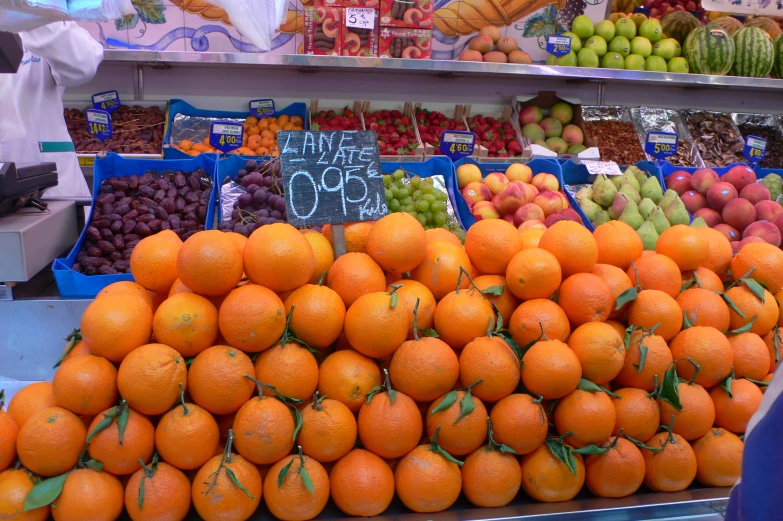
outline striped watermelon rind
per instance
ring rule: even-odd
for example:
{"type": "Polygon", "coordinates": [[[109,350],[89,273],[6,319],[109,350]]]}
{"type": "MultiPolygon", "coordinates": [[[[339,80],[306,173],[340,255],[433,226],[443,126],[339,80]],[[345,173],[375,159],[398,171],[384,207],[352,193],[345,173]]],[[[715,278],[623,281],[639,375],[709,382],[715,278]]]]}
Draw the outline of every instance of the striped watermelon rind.
{"type": "Polygon", "coordinates": [[[773,42],[774,54],[774,62],[773,67],[771,71],[771,77],[779,79],[783,79],[783,35],[779,35],[773,42]]]}
{"type": "Polygon", "coordinates": [[[676,40],[681,44],[684,42],[690,32],[701,25],[698,19],[691,13],[684,11],[673,11],[664,17],[661,21],[661,26],[663,33],[676,40]]]}
{"type": "Polygon", "coordinates": [[[764,30],[754,27],[745,27],[734,34],[735,57],[730,73],[735,76],[764,78],[768,76],[774,63],[774,45],[768,34],[764,30]]]}
{"type": "Polygon", "coordinates": [[[735,47],[733,39],[726,30],[719,26],[708,25],[694,29],[688,36],[683,46],[683,55],[688,62],[690,73],[714,75],[726,75],[731,69],[735,55],[735,47]]]}

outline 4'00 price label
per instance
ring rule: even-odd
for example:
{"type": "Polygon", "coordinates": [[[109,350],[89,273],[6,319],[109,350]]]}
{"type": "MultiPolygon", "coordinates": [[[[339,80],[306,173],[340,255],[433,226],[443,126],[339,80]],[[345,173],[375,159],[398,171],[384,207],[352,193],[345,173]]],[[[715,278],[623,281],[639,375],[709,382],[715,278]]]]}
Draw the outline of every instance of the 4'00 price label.
{"type": "Polygon", "coordinates": [[[647,135],[645,150],[646,153],[656,158],[661,159],[676,154],[678,146],[678,136],[676,133],[655,131],[650,131],[647,135]]]}
{"type": "Polygon", "coordinates": [[[120,99],[117,91],[113,90],[95,94],[92,96],[93,108],[106,111],[110,113],[118,109],[120,105],[120,99]]]}
{"type": "Polygon", "coordinates": [[[214,147],[226,153],[239,148],[243,146],[244,128],[242,124],[232,123],[228,123],[214,122],[210,128],[210,144],[214,147]]]}
{"type": "Polygon", "coordinates": [[[748,135],[746,138],[744,149],[743,151],[744,155],[750,162],[755,163],[761,162],[765,156],[767,144],[766,140],[757,136],[748,135]]]}

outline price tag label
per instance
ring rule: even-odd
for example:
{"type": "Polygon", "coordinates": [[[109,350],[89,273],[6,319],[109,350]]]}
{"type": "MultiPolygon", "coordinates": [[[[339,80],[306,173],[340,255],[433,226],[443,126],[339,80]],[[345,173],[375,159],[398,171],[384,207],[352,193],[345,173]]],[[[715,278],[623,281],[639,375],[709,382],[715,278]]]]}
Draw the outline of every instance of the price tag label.
{"type": "Polygon", "coordinates": [[[118,109],[120,105],[120,100],[117,90],[113,90],[92,95],[93,106],[94,108],[106,111],[110,113],[118,109]]]}
{"type": "Polygon", "coordinates": [[[376,134],[374,131],[279,131],[277,137],[280,144],[280,155],[288,222],[296,227],[376,220],[388,213],[376,134]]]}
{"type": "Polygon", "coordinates": [[[251,115],[261,119],[261,118],[274,117],[276,113],[274,101],[271,99],[259,99],[250,101],[249,106],[251,115]]]}
{"type": "Polygon", "coordinates": [[[602,175],[611,176],[618,176],[622,175],[622,172],[617,164],[613,161],[603,162],[605,161],[597,161],[585,160],[581,162],[587,169],[591,177],[602,175]]]}
{"type": "Polygon", "coordinates": [[[454,160],[471,155],[474,151],[476,135],[473,132],[451,130],[443,132],[439,148],[442,153],[454,160]]]}
{"type": "Polygon", "coordinates": [[[346,27],[364,29],[373,29],[375,26],[375,22],[376,10],[372,8],[350,8],[346,8],[346,27]]]}
{"type": "Polygon", "coordinates": [[[225,153],[227,153],[241,147],[243,143],[244,128],[242,124],[221,122],[216,122],[211,124],[210,131],[210,143],[213,147],[218,149],[225,153]]]}
{"type": "Polygon", "coordinates": [[[645,152],[654,157],[660,159],[676,154],[678,145],[678,136],[676,133],[656,131],[648,131],[645,147],[645,152]]]}
{"type": "Polygon", "coordinates": [[[743,152],[745,157],[752,163],[756,163],[760,162],[764,159],[766,151],[767,143],[765,139],[755,136],[748,135],[746,138],[743,152]]]}
{"type": "Polygon", "coordinates": [[[111,137],[113,133],[111,115],[106,111],[98,109],[85,109],[88,129],[89,133],[96,137],[102,142],[111,137]]]}
{"type": "Polygon", "coordinates": [[[547,40],[546,49],[548,53],[558,57],[568,54],[571,49],[571,39],[569,36],[555,35],[550,35],[547,40]]]}

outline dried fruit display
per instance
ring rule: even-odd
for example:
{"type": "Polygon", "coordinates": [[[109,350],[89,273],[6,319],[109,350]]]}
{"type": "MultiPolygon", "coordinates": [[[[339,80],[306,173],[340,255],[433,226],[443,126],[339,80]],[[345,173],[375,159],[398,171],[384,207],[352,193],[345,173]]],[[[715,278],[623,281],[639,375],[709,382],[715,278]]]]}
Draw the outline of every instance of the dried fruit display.
{"type": "Polygon", "coordinates": [[[113,132],[112,137],[102,143],[88,132],[86,118],[84,110],[74,109],[64,109],[64,116],[68,130],[77,153],[89,153],[105,151],[126,154],[161,154],[165,123],[165,111],[157,106],[148,107],[121,105],[117,110],[111,113],[113,132]]]}
{"type": "Polygon", "coordinates": [[[729,115],[721,113],[693,110],[695,111],[682,111],[685,123],[694,140],[705,165],[709,167],[716,167],[727,166],[732,163],[745,161],[742,154],[744,143],[739,131],[729,115]]]}
{"type": "Polygon", "coordinates": [[[585,130],[588,138],[599,144],[602,160],[613,161],[620,165],[632,165],[639,161],[646,160],[634,125],[630,122],[606,120],[584,121],[585,130]]]}

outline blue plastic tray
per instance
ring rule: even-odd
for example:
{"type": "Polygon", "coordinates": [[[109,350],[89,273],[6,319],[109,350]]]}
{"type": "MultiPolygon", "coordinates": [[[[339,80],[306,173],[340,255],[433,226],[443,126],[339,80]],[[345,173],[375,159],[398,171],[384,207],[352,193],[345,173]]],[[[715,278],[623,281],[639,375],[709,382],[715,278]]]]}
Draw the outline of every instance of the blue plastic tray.
{"type": "MultiPolygon", "coordinates": [[[[673,165],[667,161],[661,161],[659,164],[664,180],[671,174],[676,171],[685,171],[691,174],[704,167],[678,167],[673,165]]],[[[727,171],[736,166],[750,166],[746,163],[735,162],[725,167],[705,167],[703,168],[710,168],[721,176],[727,172],[727,171]]],[[[758,175],[758,171],[757,170],[757,178],[762,177],[758,175]]],[[[664,191],[666,188],[664,185],[664,191]]]]}
{"type": "MultiPolygon", "coordinates": [[[[589,182],[589,173],[587,169],[584,165],[569,160],[561,166],[565,185],[581,184],[585,184],[589,182]]],[[[665,186],[660,167],[657,163],[650,161],[641,161],[634,164],[638,168],[657,178],[663,190],[665,191],[665,186]]],[[[575,209],[582,219],[586,227],[591,231],[595,229],[572,195],[566,189],[566,196],[568,197],[570,205],[575,209]]],[[[629,166],[620,166],[621,171],[625,171],[629,166]]]]}
{"type": "MultiPolygon", "coordinates": [[[[463,226],[466,230],[476,222],[475,217],[471,214],[470,210],[459,189],[456,177],[456,168],[463,164],[474,164],[481,170],[482,178],[493,172],[498,172],[503,173],[512,163],[480,163],[469,157],[465,157],[455,162],[454,167],[453,190],[455,194],[457,212],[463,226]]],[[[563,179],[561,166],[557,159],[534,159],[524,164],[530,167],[534,175],[544,172],[552,174],[556,176],[561,186],[563,185],[563,179]]]]}
{"type": "MultiPolygon", "coordinates": [[[[212,229],[215,215],[215,203],[218,191],[218,183],[216,163],[213,156],[203,155],[182,160],[166,160],[126,159],[117,154],[111,153],[105,157],[97,159],[94,166],[93,209],[96,196],[103,181],[111,177],[126,177],[134,174],[140,175],[150,170],[179,170],[190,172],[200,168],[211,174],[213,181],[213,192],[207,210],[206,229],[212,229]]],[[[67,258],[59,258],[54,261],[52,269],[60,295],[67,298],[93,298],[105,287],[116,282],[134,280],[131,274],[98,275],[85,275],[71,269],[85,239],[86,226],[67,258]]],[[[89,221],[93,217],[91,210],[89,221]]]]}
{"type": "Polygon", "coordinates": [[[443,175],[450,203],[461,226],[466,230],[466,226],[462,219],[458,210],[457,200],[462,198],[455,193],[456,181],[455,169],[454,164],[449,158],[441,156],[435,156],[423,162],[405,162],[381,161],[381,168],[383,173],[390,173],[399,168],[403,169],[410,173],[423,177],[430,177],[434,175],[443,175]]]}
{"type": "MultiPolygon", "coordinates": [[[[222,111],[202,109],[197,108],[180,99],[171,99],[169,102],[166,130],[163,141],[164,145],[170,144],[170,136],[172,125],[174,118],[177,114],[182,114],[190,116],[243,119],[250,114],[249,110],[244,112],[222,111]]],[[[307,112],[307,105],[303,102],[297,102],[289,105],[282,109],[276,111],[276,115],[300,116],[304,121],[305,129],[309,129],[309,120],[307,112]]],[[[163,146],[163,157],[166,159],[187,159],[193,157],[171,146],[163,146]]]]}

